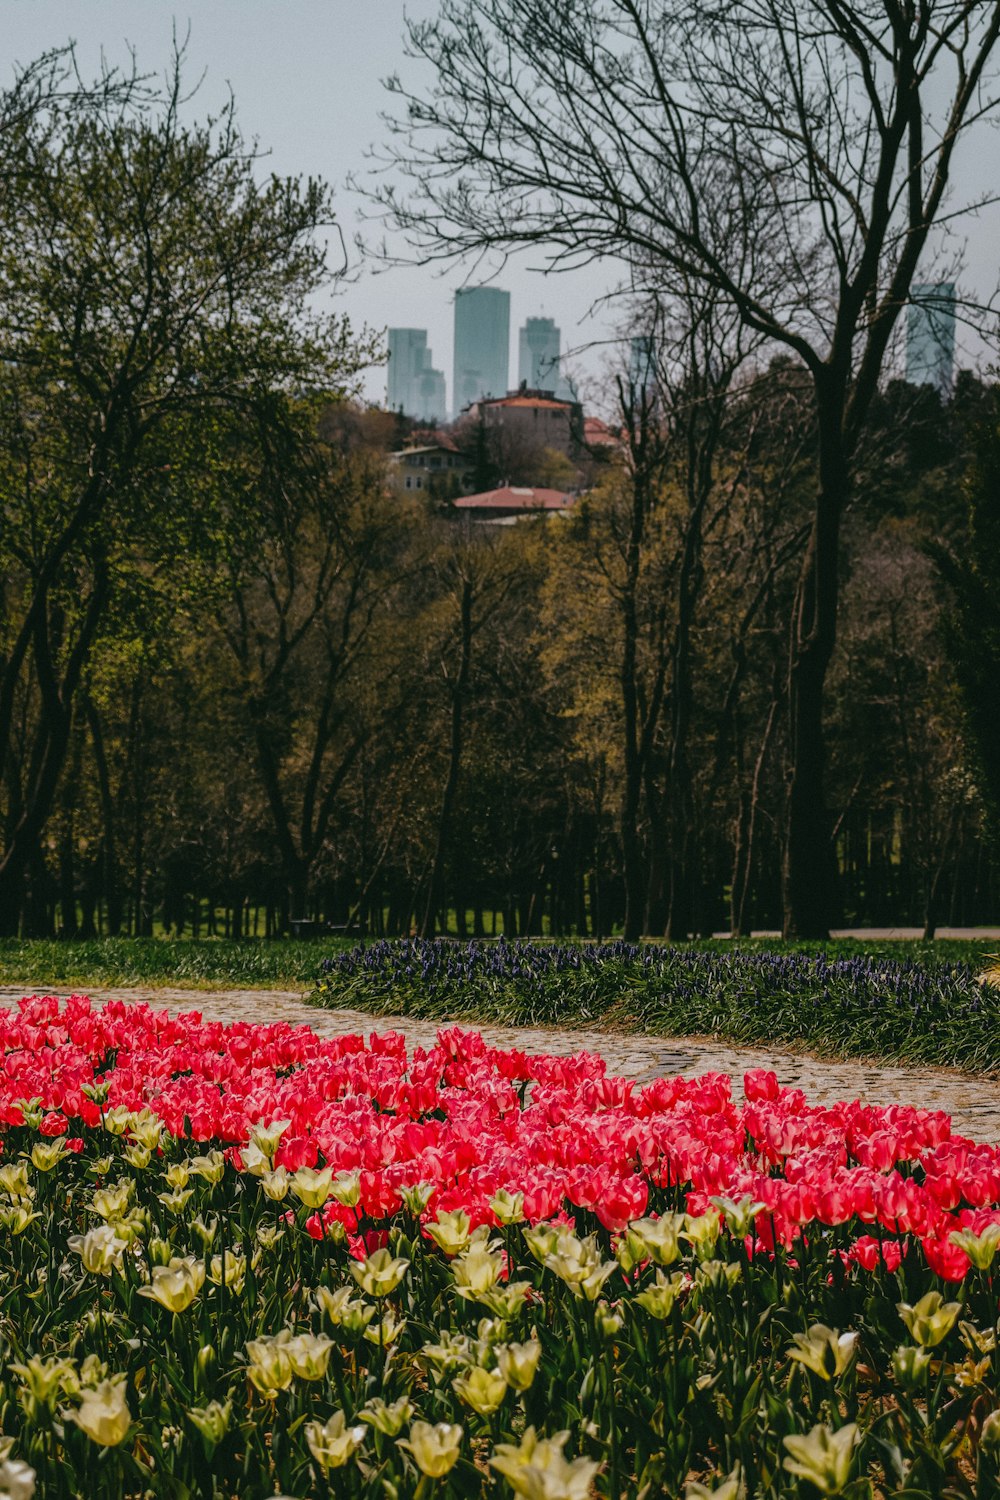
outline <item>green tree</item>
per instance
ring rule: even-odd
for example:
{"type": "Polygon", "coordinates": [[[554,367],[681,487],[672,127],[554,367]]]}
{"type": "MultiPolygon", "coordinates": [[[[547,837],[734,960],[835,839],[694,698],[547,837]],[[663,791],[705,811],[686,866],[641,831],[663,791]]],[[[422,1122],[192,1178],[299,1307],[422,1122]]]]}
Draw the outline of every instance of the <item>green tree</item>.
{"type": "Polygon", "coordinates": [[[185,124],[181,57],[177,55],[166,92],[101,87],[66,92],[51,88],[36,109],[3,106],[4,192],[0,198],[0,774],[3,779],[3,842],[0,851],[0,932],[18,929],[26,875],[38,862],[42,833],[53,810],[89,663],[130,573],[151,537],[163,555],[171,539],[183,551],[191,533],[178,497],[198,497],[198,486],[175,486],[172,502],[162,504],[163,464],[184,470],[185,445],[162,442],[169,425],[222,412],[248,412],[270,391],[275,403],[317,387],[332,389],[350,379],[360,362],[346,324],[315,314],[315,294],[330,280],[321,233],[333,217],[327,188],[315,181],[260,179],[259,162],[239,134],[232,104],[204,123],[185,124]]]}

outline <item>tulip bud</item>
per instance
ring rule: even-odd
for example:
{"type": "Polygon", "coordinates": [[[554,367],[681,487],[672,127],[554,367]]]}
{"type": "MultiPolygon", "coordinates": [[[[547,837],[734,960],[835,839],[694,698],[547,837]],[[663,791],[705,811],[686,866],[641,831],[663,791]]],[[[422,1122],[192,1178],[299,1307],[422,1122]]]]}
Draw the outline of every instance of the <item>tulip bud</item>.
{"type": "Polygon", "coordinates": [[[359,1420],[375,1428],[386,1436],[396,1438],[404,1425],[413,1416],[413,1408],[408,1398],[402,1397],[388,1405],[382,1398],[376,1397],[368,1401],[365,1407],[359,1414],[359,1420]]]}
{"type": "Polygon", "coordinates": [[[408,1449],[421,1472],[431,1478],[438,1478],[449,1472],[458,1460],[463,1433],[462,1427],[456,1424],[441,1423],[432,1425],[424,1421],[416,1421],[411,1425],[408,1438],[397,1440],[399,1446],[408,1449]]]}
{"type": "Polygon", "coordinates": [[[105,1130],[113,1136],[122,1136],[128,1128],[131,1118],[131,1112],[127,1107],[119,1105],[104,1114],[102,1122],[105,1130]]]}
{"type": "Polygon", "coordinates": [[[980,1270],[986,1270],[990,1268],[1000,1245],[1000,1223],[991,1223],[978,1235],[968,1229],[952,1232],[949,1236],[950,1243],[956,1246],[966,1254],[974,1267],[980,1270]]]}
{"type": "Polygon", "coordinates": [[[45,1113],[41,1106],[41,1097],[35,1096],[29,1099],[18,1101],[20,1108],[24,1125],[30,1129],[37,1130],[45,1113]]]}
{"type": "Polygon", "coordinates": [[[250,1142],[264,1155],[272,1161],[282,1136],[291,1124],[291,1120],[287,1119],[276,1119],[266,1126],[258,1121],[252,1128],[250,1134],[250,1142]]]}
{"type": "Polygon", "coordinates": [[[829,1381],[841,1376],[850,1365],[854,1357],[859,1335],[855,1332],[841,1333],[817,1322],[807,1332],[794,1335],[794,1347],[789,1350],[789,1357],[810,1369],[822,1379],[829,1381]]]}
{"type": "Polygon", "coordinates": [[[291,1183],[289,1175],[283,1166],[270,1171],[264,1171],[259,1178],[261,1188],[267,1198],[275,1202],[280,1202],[284,1200],[288,1193],[291,1183]]]}
{"type": "Polygon", "coordinates": [[[489,1372],[478,1366],[470,1370],[467,1375],[458,1377],[452,1382],[452,1387],[461,1400],[480,1415],[487,1416],[496,1411],[502,1402],[507,1390],[507,1383],[502,1374],[489,1372]]]}
{"type": "Polygon", "coordinates": [[[405,1276],[410,1264],[409,1260],[393,1257],[388,1249],[383,1248],[375,1251],[362,1262],[352,1262],[349,1267],[350,1273],[366,1295],[383,1298],[397,1288],[405,1276]]]}
{"type": "Polygon", "coordinates": [[[540,1342],[535,1338],[524,1342],[497,1346],[496,1350],[499,1372],[510,1387],[518,1391],[525,1391],[529,1389],[535,1378],[542,1350],[540,1342]]]}
{"type": "Polygon", "coordinates": [[[941,1343],[951,1330],[962,1310],[962,1303],[956,1302],[944,1303],[940,1293],[932,1290],[913,1305],[903,1302],[897,1304],[897,1308],[912,1337],[917,1344],[929,1348],[941,1343]]]}
{"type": "Polygon", "coordinates": [[[1000,1451],[1000,1409],[995,1409],[984,1419],[980,1433],[980,1445],[984,1451],[994,1454],[1000,1451]]]}
{"type": "Polygon", "coordinates": [[[512,1194],[502,1188],[490,1199],[490,1206],[500,1224],[506,1226],[512,1226],[523,1222],[524,1216],[523,1210],[524,1194],[520,1192],[512,1194]]]}
{"type": "Polygon", "coordinates": [[[127,1434],[132,1421],[122,1383],[115,1380],[104,1380],[94,1389],[84,1391],[79,1409],[69,1414],[71,1419],[99,1446],[108,1447],[116,1446],[122,1442],[127,1434]]]}
{"type": "Polygon", "coordinates": [[[110,1275],[112,1268],[121,1269],[123,1253],[127,1247],[126,1241],[117,1235],[113,1226],[103,1224],[83,1235],[70,1235],[67,1242],[69,1250],[79,1255],[85,1270],[91,1274],[110,1275]]]}
{"type": "Polygon", "coordinates": [[[929,1349],[912,1345],[898,1347],[892,1357],[892,1365],[894,1376],[902,1388],[910,1393],[917,1390],[921,1385],[932,1358],[929,1349]]]}
{"type": "Polygon", "coordinates": [[[208,1279],[216,1285],[224,1286],[235,1295],[241,1294],[244,1287],[247,1270],[246,1256],[227,1249],[222,1255],[216,1254],[211,1257],[208,1267],[208,1279]]]}
{"type": "Polygon", "coordinates": [[[741,1279],[741,1266],[736,1262],[727,1262],[716,1259],[711,1259],[704,1262],[697,1267],[695,1279],[698,1287],[709,1286],[717,1288],[732,1288],[741,1279]]]}
{"type": "Polygon", "coordinates": [[[753,1222],[757,1215],[765,1209],[765,1205],[753,1199],[751,1195],[745,1194],[738,1200],[733,1200],[723,1196],[710,1198],[711,1204],[723,1213],[727,1227],[734,1238],[742,1240],[752,1232],[753,1222]]]}
{"type": "Polygon", "coordinates": [[[325,1204],[331,1193],[333,1175],[332,1168],[327,1167],[319,1171],[304,1167],[295,1172],[291,1180],[292,1189],[303,1205],[311,1209],[320,1208],[325,1204]]]}
{"type": "Polygon", "coordinates": [[[415,1218],[419,1218],[426,1208],[435,1189],[435,1184],[427,1182],[422,1182],[398,1189],[399,1195],[408,1212],[415,1218]]]}
{"type": "Polygon", "coordinates": [[[503,1253],[484,1244],[474,1244],[452,1261],[451,1269],[458,1295],[466,1300],[478,1298],[481,1293],[489,1291],[499,1283],[504,1267],[503,1253]]]}
{"type": "Polygon", "coordinates": [[[326,1375],[334,1342],[324,1335],[314,1335],[310,1333],[304,1333],[291,1338],[284,1347],[295,1376],[308,1381],[317,1381],[323,1379],[326,1375]]]}
{"type": "Polygon", "coordinates": [[[857,1423],[850,1423],[835,1431],[823,1424],[814,1425],[808,1434],[786,1436],[782,1441],[789,1454],[783,1461],[783,1466],[787,1472],[805,1479],[825,1495],[839,1495],[847,1485],[855,1447],[859,1439],[857,1423]]]}
{"type": "Polygon", "coordinates": [[[710,1212],[696,1217],[685,1215],[686,1226],[681,1232],[681,1236],[689,1241],[700,1262],[712,1258],[719,1237],[721,1226],[717,1212],[710,1212]]]}
{"type": "Polygon", "coordinates": [[[360,1171],[348,1172],[339,1172],[331,1185],[330,1195],[344,1206],[355,1207],[360,1199],[360,1171]]]}
{"type": "Polygon", "coordinates": [[[652,1285],[636,1295],[635,1301],[645,1309],[649,1315],[658,1320],[663,1320],[669,1317],[678,1297],[688,1284],[688,1280],[683,1272],[675,1272],[668,1280],[661,1271],[657,1271],[655,1281],[652,1285]]]}
{"type": "Polygon", "coordinates": [[[38,1141],[32,1148],[30,1155],[32,1163],[39,1172],[50,1172],[63,1158],[67,1153],[67,1139],[64,1135],[45,1141],[38,1141]]]}
{"type": "Polygon", "coordinates": [[[341,1314],[340,1323],[347,1333],[355,1336],[364,1333],[375,1314],[375,1306],[356,1299],[346,1303],[341,1314]]]}
{"type": "Polygon", "coordinates": [[[232,1403],[228,1400],[223,1404],[213,1400],[204,1407],[193,1407],[188,1410],[187,1415],[193,1424],[213,1448],[219,1444],[228,1431],[231,1419],[232,1403]]]}
{"type": "Polygon", "coordinates": [[[306,1424],[305,1433],[307,1444],[313,1457],[325,1474],[331,1469],[343,1467],[361,1446],[365,1435],[364,1425],[347,1426],[344,1411],[340,1410],[333,1413],[325,1425],[315,1421],[306,1424]]]}
{"type": "Polygon", "coordinates": [[[0,1464],[0,1495],[6,1500],[31,1500],[35,1493],[36,1473],[27,1463],[7,1457],[0,1464]]]}
{"type": "Polygon", "coordinates": [[[191,1222],[190,1228],[200,1242],[203,1249],[208,1250],[214,1242],[218,1231],[218,1219],[213,1216],[207,1223],[200,1215],[191,1222]]]}
{"type": "Polygon", "coordinates": [[[595,1311],[595,1323],[600,1333],[607,1339],[613,1339],[621,1329],[623,1322],[623,1317],[606,1302],[602,1300],[598,1302],[595,1311]]]}
{"type": "Polygon", "coordinates": [[[248,1361],[247,1376],[257,1390],[268,1400],[274,1400],[278,1393],[291,1385],[294,1373],[288,1356],[287,1347],[291,1340],[291,1333],[285,1328],[272,1337],[249,1341],[246,1345],[248,1361]]]}

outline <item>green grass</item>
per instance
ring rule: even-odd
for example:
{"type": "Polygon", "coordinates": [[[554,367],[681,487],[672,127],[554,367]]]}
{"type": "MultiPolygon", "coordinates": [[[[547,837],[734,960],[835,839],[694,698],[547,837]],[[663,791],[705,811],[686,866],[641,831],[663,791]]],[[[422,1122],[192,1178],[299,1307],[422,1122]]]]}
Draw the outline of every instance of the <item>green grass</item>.
{"type": "MultiPolygon", "coordinates": [[[[127,987],[264,988],[309,989],[315,984],[324,960],[356,945],[353,939],[325,938],[306,941],[282,940],[170,939],[161,937],[82,940],[0,939],[0,986],[25,986],[27,990],[127,987]]],[[[836,942],[782,945],[771,938],[732,943],[715,941],[682,945],[687,950],[710,952],[755,951],[824,952],[833,956],[867,955],[872,958],[927,963],[931,965],[965,963],[981,968],[986,952],[998,944],[943,939],[934,943],[844,940],[836,942]]]]}
{"type": "Polygon", "coordinates": [[[89,941],[0,939],[0,986],[22,986],[26,993],[54,990],[85,992],[90,988],[134,987],[255,988],[283,988],[303,990],[313,985],[322,960],[353,941],[335,937],[305,941],[228,940],[218,939],[107,938],[89,941]]]}

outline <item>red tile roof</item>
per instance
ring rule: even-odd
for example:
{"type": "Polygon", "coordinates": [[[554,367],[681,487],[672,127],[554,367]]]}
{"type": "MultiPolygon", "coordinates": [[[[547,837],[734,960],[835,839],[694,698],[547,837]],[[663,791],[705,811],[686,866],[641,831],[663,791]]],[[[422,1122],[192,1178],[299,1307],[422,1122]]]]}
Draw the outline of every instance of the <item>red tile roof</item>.
{"type": "Polygon", "coordinates": [[[505,486],[496,489],[458,498],[453,503],[456,509],[475,510],[543,511],[565,509],[572,505],[573,498],[571,494],[553,489],[505,486]]]}
{"type": "Polygon", "coordinates": [[[571,403],[547,398],[516,395],[500,398],[485,398],[479,404],[485,406],[523,407],[567,410],[571,409],[571,403]]]}
{"type": "Polygon", "coordinates": [[[592,446],[617,445],[621,444],[621,436],[598,417],[587,417],[584,421],[584,443],[592,446]]]}

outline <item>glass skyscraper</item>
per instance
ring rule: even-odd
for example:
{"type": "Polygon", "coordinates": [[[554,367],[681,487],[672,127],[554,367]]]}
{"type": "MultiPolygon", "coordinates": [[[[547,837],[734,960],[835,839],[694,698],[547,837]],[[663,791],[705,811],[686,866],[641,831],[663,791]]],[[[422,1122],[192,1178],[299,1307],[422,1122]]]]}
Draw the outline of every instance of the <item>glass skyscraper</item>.
{"type": "Polygon", "coordinates": [[[458,290],[455,297],[454,334],[453,401],[456,414],[483,397],[504,397],[508,388],[510,321],[510,293],[491,287],[476,287],[458,290]]]}
{"type": "Polygon", "coordinates": [[[930,384],[944,397],[950,395],[953,382],[955,353],[956,291],[954,283],[915,284],[911,289],[911,303],[908,309],[906,348],[906,376],[909,383],[916,385],[930,384]]]}
{"type": "Polygon", "coordinates": [[[529,317],[519,332],[519,382],[534,390],[547,390],[555,392],[560,382],[560,356],[561,334],[553,319],[544,317],[529,317]]]}
{"type": "Polygon", "coordinates": [[[389,328],[388,333],[389,358],[387,384],[387,404],[389,409],[422,420],[444,420],[447,414],[444,373],[433,369],[431,352],[427,347],[427,330],[412,328],[389,328]]]}

